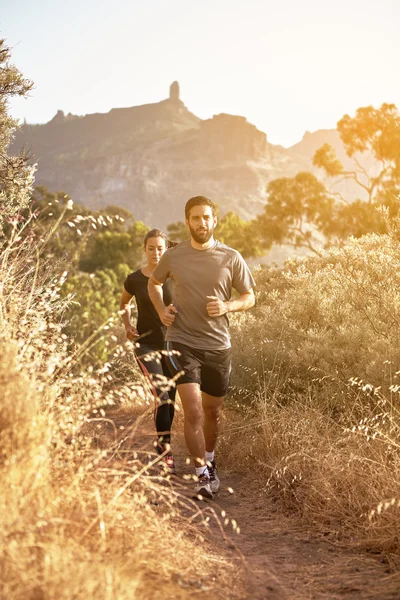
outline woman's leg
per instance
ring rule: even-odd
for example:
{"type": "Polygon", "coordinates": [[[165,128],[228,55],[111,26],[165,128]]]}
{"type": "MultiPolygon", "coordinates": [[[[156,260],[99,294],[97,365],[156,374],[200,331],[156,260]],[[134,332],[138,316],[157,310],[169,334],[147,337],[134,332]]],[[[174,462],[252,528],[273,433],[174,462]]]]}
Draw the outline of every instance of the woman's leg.
{"type": "MultiPolygon", "coordinates": [[[[171,430],[174,417],[175,409],[176,386],[172,386],[168,391],[168,398],[169,398],[167,406],[168,410],[168,417],[170,429],[171,430]]],[[[161,360],[162,364],[162,368],[164,376],[170,381],[171,376],[164,354],[161,360]]]]}
{"type": "Polygon", "coordinates": [[[137,351],[137,361],[142,371],[149,381],[151,392],[154,399],[154,417],[157,434],[157,441],[159,445],[170,444],[171,438],[171,429],[174,412],[174,405],[173,403],[175,396],[174,392],[172,401],[169,394],[166,390],[169,373],[165,374],[166,367],[163,363],[163,357],[159,351],[143,346],[137,351]]]}

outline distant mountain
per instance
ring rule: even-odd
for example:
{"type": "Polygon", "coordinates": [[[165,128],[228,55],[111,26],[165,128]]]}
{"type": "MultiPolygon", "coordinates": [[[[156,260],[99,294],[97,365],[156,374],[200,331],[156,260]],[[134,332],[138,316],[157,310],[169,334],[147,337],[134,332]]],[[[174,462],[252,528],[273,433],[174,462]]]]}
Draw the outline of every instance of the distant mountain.
{"type": "Polygon", "coordinates": [[[266,186],[270,180],[284,176],[292,176],[302,169],[314,170],[311,164],[313,152],[324,142],[333,140],[342,156],[343,148],[335,130],[327,130],[305,135],[302,141],[288,149],[268,143],[266,134],[260,131],[243,117],[224,114],[216,115],[212,119],[202,120],[189,111],[179,97],[179,84],[175,82],[171,85],[169,98],[157,103],[127,108],[113,109],[107,114],[93,114],[80,117],[59,111],[50,122],[42,125],[24,125],[17,133],[11,150],[18,151],[22,146],[31,151],[38,166],[36,182],[52,191],[63,190],[75,201],[95,209],[112,204],[130,209],[135,217],[154,227],[165,227],[168,223],[183,219],[183,206],[188,198],[195,195],[205,195],[213,199],[220,207],[223,214],[230,210],[247,219],[261,212],[266,200],[266,186]]]}

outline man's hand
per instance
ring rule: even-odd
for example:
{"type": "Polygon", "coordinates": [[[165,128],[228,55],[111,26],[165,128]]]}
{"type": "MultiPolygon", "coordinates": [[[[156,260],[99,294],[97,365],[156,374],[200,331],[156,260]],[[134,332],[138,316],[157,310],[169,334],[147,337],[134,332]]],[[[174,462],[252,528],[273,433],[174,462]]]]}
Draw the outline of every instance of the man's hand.
{"type": "Polygon", "coordinates": [[[175,316],[178,312],[176,308],[173,304],[168,305],[170,306],[165,307],[163,311],[159,313],[159,316],[161,321],[164,325],[168,327],[172,325],[175,319],[175,316]]]}
{"type": "Polygon", "coordinates": [[[130,324],[125,326],[125,330],[127,339],[133,341],[139,335],[137,329],[130,324]]]}
{"type": "Polygon", "coordinates": [[[206,296],[209,301],[206,305],[207,314],[211,317],[216,317],[221,316],[229,312],[229,308],[228,303],[221,300],[215,296],[206,296]]]}

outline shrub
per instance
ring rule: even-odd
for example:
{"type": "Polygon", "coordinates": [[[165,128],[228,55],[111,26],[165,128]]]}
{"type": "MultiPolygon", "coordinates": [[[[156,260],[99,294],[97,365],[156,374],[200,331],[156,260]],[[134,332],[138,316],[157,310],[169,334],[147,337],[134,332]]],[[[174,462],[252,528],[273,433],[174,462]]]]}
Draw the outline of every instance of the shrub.
{"type": "Polygon", "coordinates": [[[400,248],[394,235],[371,235],[357,240],[352,239],[342,249],[332,249],[321,257],[286,262],[283,272],[261,270],[257,276],[258,306],[252,316],[242,315],[236,318],[237,325],[234,335],[234,373],[239,374],[239,379],[233,380],[236,386],[255,392],[260,385],[271,393],[277,388],[286,401],[312,389],[324,396],[335,411],[347,410],[347,403],[353,396],[348,385],[350,378],[355,377],[388,393],[397,380],[400,367],[400,248]]]}
{"type": "Polygon", "coordinates": [[[400,322],[400,250],[395,234],[367,236],[357,240],[351,239],[342,249],[332,249],[320,257],[288,261],[282,269],[263,269],[256,273],[258,303],[253,313],[235,315],[233,331],[234,367],[233,400],[247,407],[239,428],[230,423],[222,447],[236,466],[241,465],[247,472],[258,473],[260,489],[277,500],[287,510],[294,511],[307,523],[317,527],[326,535],[345,538],[353,544],[387,554],[394,565],[399,566],[400,455],[399,346],[400,322]],[[229,444],[230,431],[234,431],[234,444],[229,444]]]}

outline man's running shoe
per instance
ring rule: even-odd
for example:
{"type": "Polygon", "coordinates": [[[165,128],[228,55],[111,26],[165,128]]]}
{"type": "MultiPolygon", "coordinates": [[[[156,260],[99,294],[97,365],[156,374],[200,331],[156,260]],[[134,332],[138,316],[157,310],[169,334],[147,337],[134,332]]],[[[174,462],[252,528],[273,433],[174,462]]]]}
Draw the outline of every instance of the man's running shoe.
{"type": "Polygon", "coordinates": [[[163,471],[170,475],[176,475],[176,470],[175,463],[173,454],[169,449],[167,452],[167,447],[163,445],[157,444],[156,449],[158,455],[162,456],[161,464],[163,471]]]}
{"type": "Polygon", "coordinates": [[[213,495],[214,494],[218,493],[220,489],[220,480],[218,476],[217,471],[215,460],[214,460],[208,463],[208,469],[210,480],[210,484],[213,495]]]}
{"type": "Polygon", "coordinates": [[[204,473],[198,477],[198,480],[195,485],[194,492],[194,498],[199,499],[206,499],[211,500],[213,497],[213,493],[211,487],[211,482],[209,476],[205,473],[204,473]]]}

